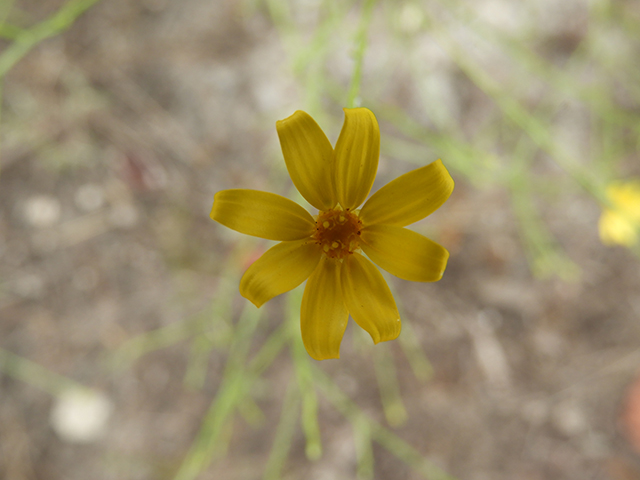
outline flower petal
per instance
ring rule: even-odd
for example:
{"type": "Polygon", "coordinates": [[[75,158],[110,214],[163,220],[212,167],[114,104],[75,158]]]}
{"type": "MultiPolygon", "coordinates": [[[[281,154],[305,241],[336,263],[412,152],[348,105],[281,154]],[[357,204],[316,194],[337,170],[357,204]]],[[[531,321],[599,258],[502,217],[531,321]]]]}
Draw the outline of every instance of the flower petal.
{"type": "Polygon", "coordinates": [[[623,182],[616,182],[607,186],[606,191],[607,198],[611,203],[611,207],[616,211],[623,215],[627,216],[630,221],[640,222],[640,180],[632,180],[623,182]]]}
{"type": "Polygon", "coordinates": [[[378,123],[373,113],[365,108],[345,109],[345,120],[335,148],[336,166],[335,178],[337,199],[344,209],[354,209],[364,202],[372,186],[377,171],[380,146],[380,137],[378,123]]]}
{"type": "Polygon", "coordinates": [[[599,232],[602,243],[609,246],[617,244],[632,247],[638,242],[638,234],[634,222],[627,217],[614,210],[605,210],[601,215],[599,221],[599,232]]]}
{"type": "Polygon", "coordinates": [[[302,207],[296,203],[284,197],[272,193],[242,189],[222,190],[214,195],[214,201],[210,217],[227,227],[242,233],[272,240],[288,241],[297,240],[309,237],[314,231],[315,223],[310,214],[302,207]]]}
{"type": "Polygon", "coordinates": [[[360,246],[373,262],[388,272],[405,280],[424,282],[438,281],[444,273],[449,255],[448,251],[440,245],[421,235],[405,228],[389,225],[372,225],[362,229],[361,242],[360,246]]]}
{"type": "Polygon", "coordinates": [[[422,219],[434,212],[447,200],[454,188],[454,182],[440,159],[426,166],[416,169],[397,178],[381,188],[369,198],[361,210],[359,216],[364,224],[388,224],[400,226],[406,226],[422,219]]]}
{"type": "Polygon", "coordinates": [[[397,338],[400,333],[401,327],[400,316],[390,290],[382,275],[376,267],[359,253],[347,256],[341,274],[341,279],[344,295],[345,303],[350,314],[358,325],[370,334],[375,344],[397,338]]]}
{"type": "Polygon", "coordinates": [[[340,345],[348,320],[348,313],[344,303],[340,281],[340,269],[342,263],[324,256],[308,280],[303,296],[301,310],[301,329],[303,342],[307,351],[312,358],[319,360],[334,358],[339,358],[340,345]]]}
{"type": "Polygon", "coordinates": [[[321,256],[321,250],[319,246],[306,240],[282,242],[269,249],[256,261],[252,264],[242,277],[240,284],[240,294],[259,307],[272,298],[295,288],[308,278],[317,266],[321,256]]]}
{"type": "Polygon", "coordinates": [[[276,122],[276,127],[288,172],[294,184],[303,197],[313,206],[322,211],[335,207],[337,201],[335,197],[333,176],[334,162],[334,151],[327,137],[312,117],[305,112],[298,110],[288,118],[276,122]]]}

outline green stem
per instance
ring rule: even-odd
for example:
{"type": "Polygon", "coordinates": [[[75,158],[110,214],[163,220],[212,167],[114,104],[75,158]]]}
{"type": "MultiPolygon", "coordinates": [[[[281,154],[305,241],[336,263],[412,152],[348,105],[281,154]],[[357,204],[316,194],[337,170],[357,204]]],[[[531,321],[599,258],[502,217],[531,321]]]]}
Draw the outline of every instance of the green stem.
{"type": "Polygon", "coordinates": [[[306,438],[306,454],[309,459],[316,460],[322,455],[322,446],[318,418],[318,402],[311,362],[301,340],[298,327],[301,298],[301,290],[299,289],[289,294],[287,314],[289,327],[291,332],[290,340],[292,357],[297,381],[302,401],[302,409],[301,416],[302,428],[306,438]]]}
{"type": "Polygon", "coordinates": [[[59,375],[44,367],[32,361],[8,351],[0,348],[0,370],[8,375],[38,388],[55,396],[57,396],[70,389],[87,389],[86,387],[65,376],[59,375]]]}
{"type": "Polygon", "coordinates": [[[350,421],[351,421],[356,429],[365,424],[370,433],[371,438],[399,459],[406,463],[425,478],[429,480],[454,480],[456,479],[427,460],[413,447],[376,421],[367,416],[320,368],[314,367],[314,376],[319,387],[324,393],[329,402],[350,421]]]}
{"type": "Polygon", "coordinates": [[[408,416],[400,393],[394,359],[390,353],[388,345],[384,344],[377,346],[374,355],[374,365],[380,396],[383,406],[385,416],[389,425],[396,426],[403,425],[406,421],[408,416]]]}
{"type": "Polygon", "coordinates": [[[372,18],[373,8],[376,0],[365,0],[362,17],[356,37],[356,49],[354,53],[354,69],[349,90],[346,104],[347,108],[355,108],[359,103],[359,94],[361,82],[363,61],[367,43],[367,37],[368,31],[372,18]]]}
{"type": "Polygon", "coordinates": [[[282,470],[290,449],[297,422],[297,414],[300,408],[300,398],[299,391],[295,383],[291,382],[288,388],[283,401],[281,415],[279,423],[277,427],[271,451],[264,472],[263,480],[278,480],[282,478],[282,470]]]}
{"type": "Polygon", "coordinates": [[[218,444],[218,439],[235,411],[237,405],[241,402],[249,387],[247,377],[245,362],[249,352],[251,341],[261,315],[261,311],[247,305],[242,314],[236,332],[235,340],[230,351],[221,386],[206,415],[196,439],[192,445],[175,478],[177,480],[194,480],[202,471],[207,468],[218,444]]]}
{"type": "Polygon", "coordinates": [[[92,6],[100,0],[71,0],[61,7],[57,12],[47,19],[28,29],[24,30],[17,34],[14,41],[0,56],[0,78],[3,78],[12,67],[26,55],[29,51],[45,39],[56,35],[69,28],[75,21],[78,17],[92,6]]]}

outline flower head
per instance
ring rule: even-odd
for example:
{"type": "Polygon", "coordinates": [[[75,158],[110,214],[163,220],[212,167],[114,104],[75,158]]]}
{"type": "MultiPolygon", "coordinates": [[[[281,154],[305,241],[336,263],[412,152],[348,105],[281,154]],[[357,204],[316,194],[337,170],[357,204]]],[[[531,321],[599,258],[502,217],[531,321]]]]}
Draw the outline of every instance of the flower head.
{"type": "Polygon", "coordinates": [[[303,342],[309,354],[317,360],[339,357],[339,349],[349,316],[372,336],[374,343],[395,339],[400,334],[400,316],[389,288],[380,272],[363,254],[380,267],[403,279],[422,282],[437,281],[443,276],[449,254],[446,249],[427,238],[403,227],[426,217],[442,205],[453,191],[454,182],[440,160],[402,175],[377,191],[358,209],[368,196],[377,171],[380,140],[378,124],[372,112],[365,108],[345,109],[345,121],[334,150],[318,124],[306,112],[298,111],[276,124],[287,169],[297,190],[319,213],[314,217],[297,203],[276,194],[244,189],[223,190],[215,195],[210,218],[239,232],[279,242],[248,268],[240,283],[240,293],[259,307],[271,298],[295,288],[308,278],[301,306],[301,327],[303,342]]]}
{"type": "Polygon", "coordinates": [[[606,190],[606,194],[610,204],[610,208],[604,209],[599,221],[599,231],[601,240],[604,244],[609,245],[618,244],[630,247],[637,244],[640,227],[640,181],[634,181],[613,183],[608,186],[606,190]]]}

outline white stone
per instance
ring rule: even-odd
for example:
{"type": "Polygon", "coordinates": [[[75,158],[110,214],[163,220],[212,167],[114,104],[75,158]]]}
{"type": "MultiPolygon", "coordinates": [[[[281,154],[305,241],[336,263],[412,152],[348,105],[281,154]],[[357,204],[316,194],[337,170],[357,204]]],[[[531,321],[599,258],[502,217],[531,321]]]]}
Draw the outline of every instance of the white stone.
{"type": "Polygon", "coordinates": [[[60,220],[61,214],[61,209],[60,202],[54,197],[46,195],[38,195],[30,198],[24,203],[24,216],[26,221],[31,225],[39,228],[52,226],[60,220]]]}
{"type": "Polygon", "coordinates": [[[61,394],[58,398],[52,410],[50,419],[52,427],[62,440],[72,443],[89,443],[97,440],[105,434],[109,418],[113,408],[111,401],[102,393],[94,390],[75,388],[71,388],[61,394]]]}
{"type": "Polygon", "coordinates": [[[558,431],[568,436],[576,436],[586,431],[589,427],[585,413],[582,407],[574,401],[567,400],[560,403],[553,408],[552,417],[553,423],[558,431]]]}

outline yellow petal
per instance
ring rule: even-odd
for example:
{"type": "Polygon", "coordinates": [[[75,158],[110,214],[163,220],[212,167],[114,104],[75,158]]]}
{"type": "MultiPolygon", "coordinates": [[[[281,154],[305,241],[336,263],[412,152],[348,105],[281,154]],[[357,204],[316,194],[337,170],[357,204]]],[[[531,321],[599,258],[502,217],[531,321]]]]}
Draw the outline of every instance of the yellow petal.
{"type": "Polygon", "coordinates": [[[627,217],[614,210],[605,210],[601,215],[599,221],[599,232],[602,243],[606,245],[613,245],[617,244],[629,247],[636,245],[638,241],[637,225],[627,217]]]}
{"type": "Polygon", "coordinates": [[[312,358],[319,360],[334,358],[339,358],[340,345],[348,320],[348,313],[344,303],[340,282],[340,268],[342,264],[337,261],[323,256],[317,267],[308,280],[303,296],[301,310],[301,329],[303,342],[307,351],[312,358]]]}
{"type": "Polygon", "coordinates": [[[372,225],[362,229],[362,242],[360,246],[373,262],[385,270],[394,275],[406,280],[422,282],[430,282],[439,280],[444,273],[449,255],[448,251],[438,244],[419,234],[405,228],[389,225],[372,225]]]}
{"type": "Polygon", "coordinates": [[[296,203],[284,197],[271,193],[252,190],[239,189],[223,190],[215,194],[212,210],[210,215],[212,219],[232,229],[242,233],[272,240],[288,241],[297,240],[309,237],[314,231],[315,223],[310,214],[302,207],[296,203]]]}
{"type": "Polygon", "coordinates": [[[334,151],[327,137],[311,116],[304,112],[299,110],[286,119],[276,122],[276,126],[287,169],[294,184],[300,193],[311,205],[320,210],[328,210],[336,205],[333,176],[334,160],[334,151]]]}
{"type": "Polygon", "coordinates": [[[437,160],[426,166],[416,169],[401,176],[384,186],[370,197],[360,211],[359,217],[365,225],[370,224],[388,224],[400,226],[406,226],[424,218],[435,211],[447,200],[454,188],[454,182],[441,161],[437,160]]]}
{"type": "Polygon", "coordinates": [[[606,193],[613,209],[628,217],[630,221],[640,221],[640,181],[636,180],[622,182],[616,182],[609,185],[606,189],[606,193]]]}
{"type": "Polygon", "coordinates": [[[341,274],[341,279],[344,295],[345,303],[350,314],[358,325],[369,333],[376,344],[382,341],[393,340],[399,336],[401,328],[400,316],[390,290],[382,275],[374,265],[361,255],[356,253],[347,257],[344,262],[341,274]]]}
{"type": "Polygon", "coordinates": [[[305,239],[291,242],[282,242],[269,249],[256,261],[252,264],[242,277],[240,284],[240,293],[246,298],[259,307],[272,298],[295,288],[308,278],[317,266],[321,256],[321,250],[319,246],[305,239]]]}
{"type": "Polygon", "coordinates": [[[354,109],[344,109],[345,115],[344,124],[335,148],[336,164],[336,175],[335,179],[337,199],[343,208],[354,209],[364,202],[372,186],[376,173],[379,159],[380,137],[378,123],[372,112],[365,108],[356,108],[354,109]]]}

